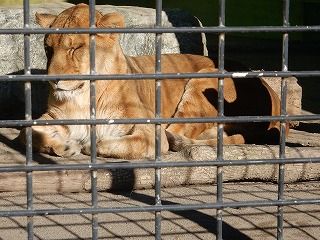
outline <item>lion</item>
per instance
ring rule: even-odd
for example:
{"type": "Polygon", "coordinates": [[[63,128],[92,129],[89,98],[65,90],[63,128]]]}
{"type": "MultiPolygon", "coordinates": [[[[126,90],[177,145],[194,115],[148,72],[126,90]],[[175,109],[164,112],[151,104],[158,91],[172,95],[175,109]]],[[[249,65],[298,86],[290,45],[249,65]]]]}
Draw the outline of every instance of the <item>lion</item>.
{"type": "MultiPolygon", "coordinates": [[[[132,119],[140,118],[149,119],[155,117],[155,80],[151,79],[141,80],[96,80],[96,119],[105,119],[106,123],[113,119],[132,119]]],[[[192,118],[197,117],[215,118],[218,114],[217,108],[218,78],[192,78],[190,79],[162,79],[161,102],[161,115],[165,118],[192,118]]],[[[96,146],[97,156],[126,159],[135,159],[155,156],[155,126],[151,124],[102,124],[96,126],[96,146]]],[[[238,79],[224,78],[224,85],[225,116],[275,116],[280,115],[280,101],[276,94],[262,79],[238,79]]],[[[47,58],[47,74],[90,74],[89,34],[46,34],[44,42],[47,58]]],[[[33,149],[38,152],[67,157],[81,153],[91,155],[90,125],[48,125],[40,126],[34,125],[32,129],[33,149]]],[[[47,110],[39,119],[43,120],[66,119],[90,119],[90,80],[53,80],[48,82],[50,87],[47,110]]],[[[96,34],[96,73],[101,74],[128,74],[155,73],[155,56],[151,55],[133,57],[124,55],[119,42],[119,33],[110,33],[106,34],[96,34]]],[[[165,124],[161,125],[161,152],[166,154],[169,150],[178,151],[190,144],[198,144],[217,145],[217,123],[208,123],[187,123],[165,124]]],[[[276,143],[279,138],[280,122],[262,123],[228,123],[224,124],[223,144],[266,143],[276,143]]],[[[89,28],[89,6],[85,4],[78,4],[57,15],[36,13],[36,21],[42,28],[89,28]]],[[[207,57],[187,54],[163,54],[162,59],[162,73],[200,72],[214,72],[218,71],[213,61],[207,57]]],[[[124,18],[121,14],[115,13],[103,14],[97,10],[95,14],[96,28],[122,28],[126,25],[124,18]]],[[[20,142],[25,145],[25,128],[19,134],[20,142]]]]}

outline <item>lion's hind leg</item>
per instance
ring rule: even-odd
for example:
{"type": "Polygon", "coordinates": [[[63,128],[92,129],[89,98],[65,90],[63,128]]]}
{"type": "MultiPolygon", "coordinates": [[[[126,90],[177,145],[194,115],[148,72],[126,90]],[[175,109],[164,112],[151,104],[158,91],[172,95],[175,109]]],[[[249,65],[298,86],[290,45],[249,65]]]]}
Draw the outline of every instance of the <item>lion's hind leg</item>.
{"type": "MultiPolygon", "coordinates": [[[[135,125],[132,132],[122,136],[105,136],[97,141],[96,150],[98,156],[103,157],[125,159],[136,159],[154,156],[155,154],[155,135],[154,126],[150,125],[142,125],[135,125]]],[[[169,148],[167,139],[163,128],[161,134],[161,149],[162,153],[167,152],[169,148]]],[[[91,155],[91,147],[90,142],[83,147],[82,152],[87,155],[91,155]]]]}
{"type": "MultiPolygon", "coordinates": [[[[168,139],[169,145],[169,149],[172,151],[180,151],[186,147],[188,146],[195,145],[202,145],[217,146],[218,140],[217,138],[205,139],[194,139],[188,138],[184,136],[166,131],[166,134],[168,139]]],[[[241,134],[236,134],[234,135],[228,136],[224,136],[223,139],[223,144],[243,144],[245,143],[244,138],[241,134]]]]}
{"type": "MultiPolygon", "coordinates": [[[[185,87],[185,90],[178,105],[175,113],[173,117],[176,118],[192,118],[213,117],[217,117],[217,110],[210,103],[203,94],[203,92],[206,88],[210,87],[211,79],[198,79],[194,78],[189,80],[185,87]]],[[[171,124],[167,127],[167,131],[177,134],[185,136],[189,138],[195,139],[204,131],[215,124],[209,123],[182,123],[180,124],[171,124]]]]}
{"type": "MultiPolygon", "coordinates": [[[[218,115],[217,104],[212,104],[204,94],[206,90],[211,89],[217,93],[218,93],[218,78],[194,78],[189,80],[185,87],[185,91],[178,106],[174,117],[179,118],[213,118],[218,115]]],[[[170,149],[174,151],[178,151],[188,145],[208,145],[217,146],[217,123],[181,123],[179,124],[172,124],[167,127],[166,132],[169,143],[170,149]]],[[[233,102],[236,98],[236,91],[234,83],[231,78],[226,78],[224,81],[224,97],[227,102],[233,102]]],[[[239,134],[229,134],[224,133],[223,138],[223,144],[243,144],[244,140],[243,136],[239,134]]],[[[218,69],[210,68],[199,71],[202,72],[216,72],[218,69]]]]}
{"type": "MultiPolygon", "coordinates": [[[[218,78],[192,78],[186,83],[185,90],[177,107],[177,109],[174,115],[175,118],[213,118],[218,115],[217,104],[218,104],[217,99],[212,103],[205,94],[207,90],[211,90],[217,94],[218,94],[218,78]]],[[[185,124],[172,124],[168,126],[167,130],[170,132],[186,136],[187,138],[197,139],[200,134],[207,129],[209,129],[217,125],[216,123],[187,123],[185,124]]],[[[224,97],[227,102],[232,102],[236,100],[236,91],[233,79],[229,78],[224,78],[224,97]]],[[[218,70],[214,68],[206,68],[199,71],[199,73],[215,72],[218,70]]]]}

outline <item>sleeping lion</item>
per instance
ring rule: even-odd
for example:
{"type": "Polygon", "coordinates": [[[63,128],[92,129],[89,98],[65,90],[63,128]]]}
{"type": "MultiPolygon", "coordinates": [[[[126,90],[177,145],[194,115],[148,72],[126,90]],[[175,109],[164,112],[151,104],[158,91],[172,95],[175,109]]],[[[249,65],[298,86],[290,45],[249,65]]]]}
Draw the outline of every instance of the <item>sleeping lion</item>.
{"type": "MultiPolygon", "coordinates": [[[[150,118],[155,118],[155,81],[151,79],[142,80],[96,80],[96,119],[106,119],[106,123],[111,119],[150,118]]],[[[194,78],[192,79],[166,79],[162,81],[161,104],[161,113],[164,118],[217,117],[217,100],[218,78],[194,78]]],[[[102,124],[96,126],[97,156],[127,159],[134,159],[152,156],[155,152],[155,126],[151,124],[102,124]]],[[[280,114],[280,101],[276,94],[262,79],[235,79],[228,78],[224,79],[225,116],[275,116],[280,114]]],[[[47,68],[48,74],[90,74],[89,34],[50,34],[45,37],[44,43],[48,61],[47,68]]],[[[35,151],[66,157],[81,153],[90,155],[90,125],[48,125],[46,126],[32,126],[33,140],[33,147],[35,151]]],[[[49,81],[50,89],[47,111],[39,118],[43,120],[64,119],[90,119],[90,81],[82,80],[49,81]]],[[[132,57],[124,55],[119,43],[119,34],[114,32],[109,34],[96,34],[96,73],[101,74],[128,74],[155,73],[155,55],[132,57]]],[[[177,151],[190,144],[198,144],[217,145],[217,123],[188,123],[186,124],[170,124],[161,126],[161,151],[165,154],[169,149],[177,151]]],[[[280,122],[262,123],[254,123],[225,123],[223,140],[225,144],[264,143],[278,143],[280,122]]],[[[79,4],[64,11],[58,15],[36,13],[37,23],[46,28],[89,28],[89,7],[85,4],[79,4]]],[[[167,73],[196,72],[213,72],[217,71],[212,60],[202,56],[183,54],[164,54],[162,58],[162,72],[167,73]]],[[[126,25],[123,16],[117,13],[103,14],[96,10],[96,28],[122,28],[126,25]]],[[[25,145],[25,128],[19,134],[20,141],[25,145]]]]}

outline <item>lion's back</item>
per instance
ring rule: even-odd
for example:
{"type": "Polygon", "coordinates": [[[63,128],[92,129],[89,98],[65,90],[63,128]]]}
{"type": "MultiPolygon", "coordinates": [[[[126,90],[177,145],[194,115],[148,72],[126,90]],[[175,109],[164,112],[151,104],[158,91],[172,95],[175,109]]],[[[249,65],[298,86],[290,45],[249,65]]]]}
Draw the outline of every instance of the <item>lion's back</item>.
{"type": "MultiPolygon", "coordinates": [[[[184,54],[162,54],[161,63],[161,72],[166,73],[197,72],[205,68],[214,68],[214,64],[211,59],[203,56],[198,55],[184,54]]],[[[143,55],[145,56],[130,57],[131,64],[135,65],[134,69],[139,72],[144,73],[155,73],[155,55],[143,55]]]]}

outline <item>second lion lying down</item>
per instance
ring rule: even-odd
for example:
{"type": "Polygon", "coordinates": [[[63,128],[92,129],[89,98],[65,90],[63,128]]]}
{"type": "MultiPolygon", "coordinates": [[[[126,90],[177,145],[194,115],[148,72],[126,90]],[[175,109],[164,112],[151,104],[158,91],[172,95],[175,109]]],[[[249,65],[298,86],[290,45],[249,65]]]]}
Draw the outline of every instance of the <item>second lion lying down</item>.
{"type": "MultiPolygon", "coordinates": [[[[104,119],[152,118],[155,116],[155,81],[147,79],[138,81],[126,80],[96,81],[96,118],[104,119]]],[[[180,118],[191,117],[217,117],[217,98],[218,80],[214,78],[175,79],[167,79],[162,81],[161,109],[163,117],[167,118],[176,117],[180,118]]],[[[123,125],[107,124],[97,126],[96,131],[98,156],[131,159],[147,157],[155,154],[155,126],[148,124],[127,124],[123,125]]],[[[224,80],[225,116],[257,116],[268,115],[275,116],[280,114],[280,101],[272,89],[263,81],[259,79],[232,79],[228,78],[224,80]]],[[[45,37],[45,45],[48,61],[48,74],[89,74],[90,70],[89,43],[89,34],[50,34],[45,37]]],[[[50,81],[50,91],[47,111],[40,119],[48,120],[57,119],[90,119],[90,82],[81,80],[64,80],[62,81],[50,81]]],[[[90,154],[90,127],[86,125],[78,126],[73,125],[63,126],[32,126],[33,138],[33,146],[36,151],[63,156],[70,156],[81,153],[90,154]]],[[[154,56],[129,57],[124,55],[119,43],[119,34],[96,34],[96,70],[98,74],[112,74],[155,73],[155,60],[154,56]]],[[[189,144],[201,144],[216,145],[216,123],[190,123],[186,124],[174,124],[162,126],[161,150],[167,152],[169,147],[173,150],[179,150],[189,144]]],[[[279,138],[279,122],[270,123],[226,123],[224,129],[224,144],[261,143],[277,142],[279,138]]],[[[43,28],[89,28],[89,7],[84,4],[79,4],[64,11],[57,16],[48,14],[36,14],[37,21],[43,28]]],[[[168,73],[189,72],[213,72],[217,70],[210,59],[202,56],[175,54],[162,55],[162,72],[168,73]]],[[[114,13],[104,15],[96,10],[96,27],[101,28],[120,28],[125,26],[124,18],[120,14],[114,13]]],[[[20,134],[20,141],[25,145],[25,128],[20,134]]]]}

